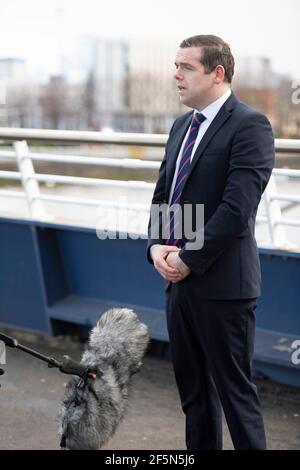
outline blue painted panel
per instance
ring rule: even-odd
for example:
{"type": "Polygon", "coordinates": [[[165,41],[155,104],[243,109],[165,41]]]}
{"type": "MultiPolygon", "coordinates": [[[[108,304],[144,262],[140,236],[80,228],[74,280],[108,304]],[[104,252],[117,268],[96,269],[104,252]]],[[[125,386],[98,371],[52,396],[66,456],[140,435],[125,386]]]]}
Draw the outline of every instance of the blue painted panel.
{"type": "Polygon", "coordinates": [[[168,335],[164,309],[157,310],[159,309],[148,308],[143,305],[136,305],[128,303],[113,301],[89,299],[74,295],[70,295],[46,309],[51,319],[67,321],[73,323],[86,326],[94,326],[102,314],[110,308],[124,308],[122,307],[132,308],[137,314],[140,320],[148,325],[150,337],[157,340],[168,342],[168,335]]]}
{"type": "Polygon", "coordinates": [[[278,365],[271,363],[258,361],[254,360],[252,366],[254,371],[258,371],[264,375],[265,377],[270,379],[273,381],[296,387],[300,387],[300,371],[295,368],[289,368],[283,365],[278,365]]]}
{"type": "Polygon", "coordinates": [[[35,227],[38,256],[40,263],[42,281],[44,286],[45,296],[45,302],[48,307],[63,298],[69,294],[68,280],[67,280],[63,265],[63,255],[60,251],[57,239],[57,230],[46,227],[35,227]]]}
{"type": "MultiPolygon", "coordinates": [[[[102,312],[112,306],[128,306],[136,309],[142,320],[148,324],[152,338],[168,341],[164,309],[165,301],[164,282],[146,260],[146,240],[99,240],[94,230],[46,223],[1,218],[0,223],[0,322],[45,332],[50,332],[49,319],[63,320],[85,326],[93,325],[102,312]]],[[[300,335],[300,254],[265,249],[260,251],[262,274],[262,296],[258,303],[257,318],[256,364],[259,369],[272,379],[298,385],[300,368],[290,366],[290,351],[282,341],[287,334],[286,342],[300,335]]]]}
{"type": "Polygon", "coordinates": [[[262,295],[258,302],[257,313],[257,324],[259,327],[275,331],[284,332],[295,335],[300,335],[300,253],[293,253],[268,250],[260,250],[260,255],[262,275],[262,295]]]}
{"type": "Polygon", "coordinates": [[[146,240],[98,240],[95,231],[80,233],[79,228],[77,232],[65,230],[58,232],[60,251],[63,255],[64,268],[68,279],[71,293],[81,296],[99,299],[106,299],[129,304],[143,305],[156,309],[164,309],[164,284],[160,277],[146,259],[146,240]]]}
{"type": "Polygon", "coordinates": [[[0,221],[0,322],[39,331],[49,332],[49,327],[44,305],[34,243],[34,228],[29,225],[14,224],[13,222],[6,223],[0,221]]]}

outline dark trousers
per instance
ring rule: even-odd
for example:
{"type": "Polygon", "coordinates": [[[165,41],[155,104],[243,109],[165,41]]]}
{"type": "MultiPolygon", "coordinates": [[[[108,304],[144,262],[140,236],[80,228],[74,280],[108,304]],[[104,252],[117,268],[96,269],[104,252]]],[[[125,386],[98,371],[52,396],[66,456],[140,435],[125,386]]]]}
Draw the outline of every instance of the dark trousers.
{"type": "Polygon", "coordinates": [[[183,411],[186,416],[186,441],[187,449],[222,449],[222,407],[226,419],[232,440],[235,449],[266,449],[266,443],[263,420],[256,387],[251,380],[251,363],[254,345],[256,299],[238,300],[207,300],[197,297],[197,287],[192,285],[189,277],[177,284],[172,284],[167,295],[167,318],[172,360],[183,411]]]}

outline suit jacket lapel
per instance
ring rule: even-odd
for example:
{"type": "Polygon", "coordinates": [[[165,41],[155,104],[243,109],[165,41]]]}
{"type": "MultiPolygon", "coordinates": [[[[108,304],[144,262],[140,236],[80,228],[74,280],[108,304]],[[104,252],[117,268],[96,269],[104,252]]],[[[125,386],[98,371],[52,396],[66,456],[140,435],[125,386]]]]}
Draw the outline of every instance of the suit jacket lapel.
{"type": "Polygon", "coordinates": [[[236,99],[233,92],[228,99],[224,104],[214,119],[205,133],[199,144],[198,148],[196,150],[192,160],[185,184],[194,168],[201,157],[206,148],[210,141],[216,133],[224,124],[230,116],[235,103],[236,99]]]}
{"type": "MultiPolygon", "coordinates": [[[[206,147],[212,138],[219,129],[227,120],[230,116],[236,102],[236,98],[233,92],[224,104],[205,133],[194,155],[186,181],[187,181],[193,169],[201,157],[206,147]]],[[[169,143],[169,153],[171,157],[167,165],[166,192],[166,199],[168,200],[173,179],[178,155],[184,138],[190,125],[193,114],[192,110],[186,117],[181,126],[181,128],[169,143]]]]}

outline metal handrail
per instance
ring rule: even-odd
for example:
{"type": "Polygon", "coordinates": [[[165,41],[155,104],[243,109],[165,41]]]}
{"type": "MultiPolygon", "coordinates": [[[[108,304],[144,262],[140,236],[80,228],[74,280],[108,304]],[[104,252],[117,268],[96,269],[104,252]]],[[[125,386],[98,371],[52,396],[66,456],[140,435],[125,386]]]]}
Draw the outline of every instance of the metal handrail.
{"type": "MultiPolygon", "coordinates": [[[[93,178],[82,177],[63,175],[59,175],[41,174],[35,173],[35,174],[25,177],[26,181],[29,181],[30,179],[42,182],[60,183],[73,185],[96,186],[116,187],[121,188],[148,189],[152,190],[155,188],[155,184],[141,181],[124,181],[107,179],[93,178]]],[[[13,171],[4,171],[0,170],[0,179],[13,180],[21,180],[22,178],[21,172],[13,171]]]]}
{"type": "MultiPolygon", "coordinates": [[[[279,219],[274,219],[273,224],[275,225],[273,226],[279,225],[292,226],[296,227],[300,227],[300,219],[299,221],[294,219],[286,218],[281,218],[279,219]]],[[[256,222],[265,223],[269,222],[268,221],[268,217],[266,216],[257,216],[256,218],[256,222]]]]}
{"type": "MultiPolygon", "coordinates": [[[[156,184],[142,181],[124,181],[108,179],[92,178],[63,175],[54,175],[36,173],[27,177],[26,180],[33,179],[37,181],[44,182],[58,183],[75,185],[94,186],[101,186],[125,188],[145,189],[150,190],[154,190],[156,184]]],[[[272,200],[300,203],[300,196],[292,194],[274,194],[269,198],[272,200]]],[[[21,173],[16,171],[10,171],[0,170],[0,179],[13,180],[21,181],[21,173]]],[[[291,174],[288,173],[289,170],[284,170],[278,169],[272,171],[277,176],[287,176],[295,178],[300,178],[300,170],[290,170],[291,174]]]]}
{"type": "Polygon", "coordinates": [[[286,169],[282,169],[274,168],[272,172],[273,175],[278,176],[285,176],[290,178],[294,178],[292,177],[298,178],[300,174],[300,170],[286,169]]]}
{"type": "MultiPolygon", "coordinates": [[[[40,141],[47,141],[63,143],[81,143],[85,144],[92,143],[104,144],[148,146],[159,147],[165,147],[168,138],[168,134],[153,134],[131,133],[109,132],[82,131],[64,130],[33,129],[27,128],[10,128],[0,127],[0,140],[8,140],[13,141],[17,140],[40,141]]],[[[275,139],[275,148],[277,152],[298,153],[300,150],[300,139],[275,139]]]]}
{"type": "Polygon", "coordinates": [[[0,173],[0,179],[13,180],[21,180],[21,173],[16,171],[9,171],[1,170],[0,173]]]}
{"type": "MultiPolygon", "coordinates": [[[[56,175],[35,173],[32,161],[42,161],[124,168],[158,170],[162,162],[146,160],[123,158],[108,158],[72,155],[64,155],[30,152],[26,142],[19,139],[72,143],[88,143],[149,146],[162,147],[166,144],[168,135],[131,134],[72,131],[60,131],[52,130],[0,128],[0,139],[9,140],[14,140],[14,151],[0,150],[0,158],[17,161],[19,171],[0,171],[0,179],[21,181],[24,191],[1,190],[0,195],[15,198],[26,198],[31,216],[35,218],[44,218],[45,212],[43,206],[43,201],[50,202],[106,207],[131,209],[142,212],[151,209],[144,204],[122,204],[112,201],[100,201],[96,199],[53,195],[40,193],[39,182],[73,185],[144,189],[153,190],[156,184],[142,181],[125,181],[62,175],[56,175]]],[[[263,196],[266,207],[266,216],[258,216],[256,220],[260,223],[267,223],[271,239],[274,244],[282,245],[285,238],[283,226],[289,226],[300,227],[300,220],[282,217],[282,210],[279,201],[290,202],[296,204],[300,204],[300,196],[295,194],[281,194],[277,192],[274,176],[288,178],[300,178],[300,170],[280,169],[276,168],[263,196]]],[[[300,154],[300,140],[275,139],[275,147],[278,152],[293,153],[300,154]]]]}
{"type": "Polygon", "coordinates": [[[167,136],[164,134],[153,134],[131,133],[108,132],[83,131],[36,129],[14,128],[6,128],[0,127],[0,139],[13,141],[17,140],[40,141],[47,141],[63,143],[84,143],[126,145],[136,145],[162,147],[166,144],[167,136]]]}
{"type": "MultiPolygon", "coordinates": [[[[41,161],[54,162],[78,164],[112,167],[132,169],[152,169],[156,170],[159,169],[161,162],[157,161],[135,159],[121,158],[108,158],[98,157],[80,156],[62,155],[54,154],[34,153],[30,152],[30,156],[33,161],[41,161]]],[[[12,151],[0,151],[0,158],[4,158],[10,160],[16,160],[16,153],[12,151]]]]}
{"type": "Polygon", "coordinates": [[[80,198],[59,196],[47,195],[35,197],[32,199],[41,201],[63,203],[67,203],[83,205],[89,205],[93,206],[111,208],[128,209],[136,211],[140,211],[149,212],[149,207],[145,204],[126,204],[118,202],[99,201],[98,199],[84,198],[80,198]]]}

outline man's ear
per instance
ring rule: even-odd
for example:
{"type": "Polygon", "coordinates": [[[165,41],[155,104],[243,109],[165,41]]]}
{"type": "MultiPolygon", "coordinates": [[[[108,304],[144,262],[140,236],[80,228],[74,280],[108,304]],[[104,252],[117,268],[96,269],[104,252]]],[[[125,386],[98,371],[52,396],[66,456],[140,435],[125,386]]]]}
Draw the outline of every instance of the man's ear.
{"type": "Polygon", "coordinates": [[[225,76],[225,70],[223,66],[221,65],[217,65],[215,69],[215,77],[214,81],[216,84],[220,84],[224,82],[225,76]]]}

